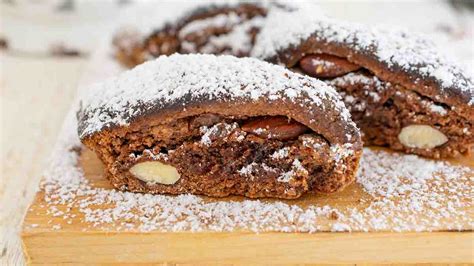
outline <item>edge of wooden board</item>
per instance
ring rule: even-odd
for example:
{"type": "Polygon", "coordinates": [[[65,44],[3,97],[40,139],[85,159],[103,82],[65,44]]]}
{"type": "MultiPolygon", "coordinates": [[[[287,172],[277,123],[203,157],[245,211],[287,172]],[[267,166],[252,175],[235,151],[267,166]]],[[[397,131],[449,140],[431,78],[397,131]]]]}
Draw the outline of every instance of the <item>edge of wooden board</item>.
{"type": "Polygon", "coordinates": [[[156,232],[144,233],[122,232],[69,232],[59,231],[57,232],[31,233],[23,232],[22,237],[25,254],[30,264],[73,263],[193,263],[203,264],[220,262],[227,264],[312,263],[473,263],[474,234],[472,231],[462,232],[384,233],[255,233],[240,232],[220,233],[156,232]]]}

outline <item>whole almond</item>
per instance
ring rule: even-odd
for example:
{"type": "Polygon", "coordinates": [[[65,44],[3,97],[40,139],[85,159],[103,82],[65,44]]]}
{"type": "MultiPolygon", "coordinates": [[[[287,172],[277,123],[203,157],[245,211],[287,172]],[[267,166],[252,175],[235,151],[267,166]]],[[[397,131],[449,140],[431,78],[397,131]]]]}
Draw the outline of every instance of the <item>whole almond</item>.
{"type": "Polygon", "coordinates": [[[135,165],[129,169],[130,173],[134,175],[137,178],[148,183],[158,184],[171,185],[177,182],[180,178],[180,176],[176,169],[172,166],[162,163],[158,161],[145,161],[147,162],[142,162],[135,165]]]}
{"type": "Polygon", "coordinates": [[[300,67],[306,74],[314,77],[323,78],[332,78],[340,76],[359,69],[361,67],[355,64],[354,64],[343,58],[331,55],[325,54],[314,54],[303,57],[300,61],[300,67]]]}
{"type": "Polygon", "coordinates": [[[298,122],[292,121],[285,117],[266,117],[262,118],[259,118],[246,123],[242,126],[242,130],[248,133],[252,133],[261,137],[271,139],[286,140],[290,139],[295,138],[309,130],[309,128],[305,126],[298,122]]]}
{"type": "Polygon", "coordinates": [[[448,138],[439,130],[427,125],[410,125],[403,128],[402,129],[398,136],[399,141],[406,147],[415,148],[421,148],[428,149],[437,147],[447,142],[448,138]]]}

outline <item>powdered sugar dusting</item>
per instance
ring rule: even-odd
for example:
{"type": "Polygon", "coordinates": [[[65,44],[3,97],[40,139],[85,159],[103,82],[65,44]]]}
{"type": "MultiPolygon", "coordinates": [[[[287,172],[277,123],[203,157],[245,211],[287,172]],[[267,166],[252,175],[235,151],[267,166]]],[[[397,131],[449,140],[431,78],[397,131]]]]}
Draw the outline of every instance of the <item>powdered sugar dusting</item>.
{"type": "Polygon", "coordinates": [[[447,110],[442,106],[434,104],[435,103],[430,103],[429,106],[429,108],[432,112],[437,113],[441,115],[445,115],[447,114],[447,110]]]}
{"type": "MultiPolygon", "coordinates": [[[[122,192],[107,188],[98,188],[90,184],[78,163],[77,148],[80,144],[77,135],[74,113],[70,112],[54,153],[51,164],[42,183],[44,206],[47,213],[53,217],[65,220],[67,224],[60,226],[53,221],[47,225],[55,230],[63,230],[71,223],[84,223],[84,230],[95,229],[121,231],[221,231],[248,230],[258,232],[269,231],[292,232],[341,231],[428,231],[440,229],[465,230],[472,230],[474,217],[472,209],[472,199],[474,183],[474,170],[467,167],[451,165],[445,162],[428,160],[412,155],[405,155],[365,149],[357,177],[357,184],[346,189],[343,193],[334,195],[338,198],[350,198],[349,203],[334,205],[315,202],[308,205],[300,205],[298,201],[221,199],[211,200],[207,198],[192,195],[170,196],[122,192]],[[365,191],[353,194],[360,187],[365,191]]],[[[304,171],[298,167],[298,162],[294,162],[294,171],[304,171]]]]}
{"type": "MultiPolygon", "coordinates": [[[[341,87],[354,86],[354,85],[361,86],[360,91],[370,99],[369,101],[375,103],[380,102],[382,98],[381,96],[393,86],[390,82],[384,82],[379,79],[375,76],[368,76],[363,74],[357,73],[348,73],[348,74],[325,81],[330,85],[337,87],[341,87]]],[[[360,112],[365,110],[369,103],[364,97],[355,97],[349,94],[345,90],[340,90],[339,93],[343,98],[346,105],[350,111],[358,111],[360,112]]]]}
{"type": "Polygon", "coordinates": [[[443,96],[448,97],[447,89],[458,91],[468,96],[467,104],[474,105],[474,86],[471,77],[467,76],[461,68],[438,52],[434,44],[426,39],[399,29],[387,27],[371,27],[334,19],[319,13],[319,9],[308,6],[293,12],[281,10],[272,10],[267,17],[265,24],[257,39],[252,55],[261,58],[266,59],[275,56],[278,52],[290,47],[299,45],[304,40],[313,35],[319,40],[338,45],[344,45],[359,53],[372,55],[392,71],[400,71],[423,78],[435,80],[438,85],[443,96]]]}
{"type": "Polygon", "coordinates": [[[279,160],[277,159],[280,159],[287,158],[289,154],[290,149],[288,148],[290,147],[284,147],[274,152],[271,156],[271,158],[279,160]]]}
{"type": "Polygon", "coordinates": [[[254,162],[251,162],[253,163],[247,165],[243,167],[238,171],[240,175],[245,176],[249,176],[253,172],[253,168],[257,166],[258,165],[254,162]]]}
{"type": "Polygon", "coordinates": [[[292,169],[288,171],[283,173],[279,176],[277,177],[277,181],[286,183],[290,182],[293,178],[299,175],[308,175],[308,171],[306,170],[298,159],[295,159],[292,164],[292,169]]]}
{"type": "Polygon", "coordinates": [[[352,72],[345,75],[326,81],[329,84],[338,87],[357,84],[363,84],[365,90],[370,90],[375,89],[375,93],[383,93],[390,86],[390,82],[382,82],[375,76],[368,77],[370,76],[352,72]]]}
{"type": "MultiPolygon", "coordinates": [[[[327,106],[327,103],[338,112],[340,123],[355,127],[351,121],[349,113],[335,90],[324,83],[315,79],[291,72],[281,67],[250,58],[238,58],[230,56],[198,55],[182,55],[176,54],[171,56],[162,56],[155,60],[147,62],[110,80],[92,86],[82,98],[82,108],[79,114],[82,126],[81,131],[82,136],[91,134],[111,125],[127,125],[130,120],[150,111],[156,111],[171,105],[176,104],[186,107],[186,103],[194,100],[233,101],[256,101],[264,97],[267,102],[279,100],[285,100],[294,102],[299,101],[306,106],[327,106]]],[[[308,112],[314,112],[313,108],[308,108],[308,112]]]]}
{"type": "Polygon", "coordinates": [[[226,48],[230,48],[230,53],[235,55],[242,54],[248,54],[253,47],[252,38],[250,31],[255,28],[260,28],[263,24],[265,18],[258,16],[253,18],[238,25],[235,25],[229,33],[216,36],[211,36],[207,43],[201,48],[201,53],[212,53],[217,50],[225,49],[226,48]]]}
{"type": "Polygon", "coordinates": [[[441,224],[450,230],[456,230],[462,227],[461,224],[466,223],[472,228],[473,222],[472,202],[474,179],[474,172],[472,168],[450,165],[444,162],[427,160],[413,155],[390,154],[382,152],[376,152],[366,149],[361,164],[361,168],[357,177],[357,182],[361,184],[367,192],[379,200],[372,202],[366,210],[366,213],[379,213],[373,225],[380,229],[392,228],[396,231],[413,230],[417,231],[430,230],[441,224]],[[402,219],[403,215],[410,219],[402,219]],[[419,220],[414,223],[410,220],[419,220]]]}
{"type": "Polygon", "coordinates": [[[212,141],[217,138],[224,138],[225,141],[225,138],[239,125],[235,122],[231,124],[224,123],[220,123],[216,124],[211,127],[204,126],[200,127],[200,131],[202,135],[201,139],[201,143],[206,146],[207,146],[211,145],[212,141]]]}
{"type": "Polygon", "coordinates": [[[237,24],[241,23],[242,18],[238,16],[235,12],[231,12],[228,14],[220,14],[216,16],[200,20],[197,20],[189,23],[180,30],[179,34],[182,38],[189,34],[197,32],[202,31],[210,27],[223,28],[231,28],[237,24]]]}

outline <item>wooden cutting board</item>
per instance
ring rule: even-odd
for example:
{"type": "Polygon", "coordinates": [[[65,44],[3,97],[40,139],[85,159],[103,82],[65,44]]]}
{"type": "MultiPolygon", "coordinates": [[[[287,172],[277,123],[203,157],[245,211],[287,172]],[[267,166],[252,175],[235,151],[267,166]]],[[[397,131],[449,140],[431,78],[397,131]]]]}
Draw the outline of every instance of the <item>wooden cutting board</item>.
{"type": "MultiPolygon", "coordinates": [[[[83,221],[84,214],[72,208],[71,213],[77,215],[70,224],[61,216],[55,217],[47,212],[47,204],[44,199],[44,192],[40,190],[25,219],[22,235],[25,251],[29,262],[33,264],[50,263],[161,263],[198,263],[205,264],[216,262],[228,264],[283,263],[382,263],[429,262],[473,262],[473,244],[474,236],[467,222],[459,231],[452,231],[442,227],[432,232],[350,232],[338,233],[332,232],[304,233],[285,233],[277,232],[257,233],[241,230],[234,232],[163,232],[155,231],[143,233],[137,230],[126,231],[118,230],[118,225],[111,225],[106,228],[96,228],[83,221]],[[51,228],[51,224],[60,224],[60,229],[55,230],[51,228]]],[[[369,197],[358,184],[354,184],[342,192],[327,196],[312,195],[295,201],[286,201],[299,206],[320,205],[365,207],[360,205],[361,199],[369,197]]],[[[92,186],[112,189],[102,175],[103,168],[101,163],[91,151],[84,151],[80,161],[86,176],[91,182],[92,186]]],[[[462,159],[456,163],[474,166],[473,157],[462,159]]],[[[331,219],[317,221],[323,228],[331,223],[331,219]]],[[[241,200],[238,196],[222,200],[241,200]]],[[[472,208],[469,212],[472,218],[472,208]]]]}
{"type": "MultiPolygon", "coordinates": [[[[147,263],[208,264],[212,263],[231,264],[266,264],[275,263],[284,264],[337,263],[472,263],[474,236],[472,229],[474,214],[472,204],[464,204],[467,217],[447,216],[441,219],[439,224],[435,224],[427,231],[410,229],[395,233],[390,223],[400,219],[431,222],[427,216],[405,217],[401,212],[381,231],[365,220],[360,227],[368,230],[354,229],[349,232],[333,232],[338,221],[338,214],[318,217],[318,232],[308,233],[263,232],[257,233],[245,228],[238,228],[233,231],[217,232],[213,230],[167,232],[158,229],[145,232],[134,227],[135,221],[130,221],[131,227],[127,230],[123,230],[123,219],[113,220],[105,225],[95,226],[93,221],[86,221],[84,213],[78,206],[72,206],[68,213],[68,218],[51,211],[45,199],[45,192],[40,190],[26,215],[22,232],[23,244],[26,256],[30,264],[54,264],[58,263],[91,264],[122,263],[126,264],[147,263]],[[454,231],[450,224],[457,224],[454,231]]],[[[305,208],[309,206],[329,206],[339,209],[363,210],[376,200],[366,192],[358,182],[341,192],[330,195],[310,195],[294,201],[278,201],[291,206],[305,208]]],[[[103,175],[103,166],[94,154],[86,149],[80,153],[79,164],[91,187],[113,190],[103,175]]],[[[93,59],[85,78],[86,83],[103,78],[117,72],[117,67],[105,51],[99,51],[93,59]]],[[[203,202],[242,202],[244,198],[232,197],[221,199],[212,199],[203,197],[203,202]]],[[[451,163],[474,167],[474,157],[465,157],[451,163]]],[[[403,195],[398,199],[390,199],[395,205],[410,196],[403,195]]],[[[100,204],[91,207],[92,211],[109,207],[100,204]]],[[[58,204],[58,211],[66,210],[70,206],[58,204]]],[[[472,186],[467,186],[463,192],[472,194],[472,186]]],[[[262,200],[262,202],[275,203],[277,200],[262,200]]],[[[472,184],[473,175],[471,170],[469,183],[472,184]]],[[[451,195],[446,191],[446,199],[451,195]]]]}

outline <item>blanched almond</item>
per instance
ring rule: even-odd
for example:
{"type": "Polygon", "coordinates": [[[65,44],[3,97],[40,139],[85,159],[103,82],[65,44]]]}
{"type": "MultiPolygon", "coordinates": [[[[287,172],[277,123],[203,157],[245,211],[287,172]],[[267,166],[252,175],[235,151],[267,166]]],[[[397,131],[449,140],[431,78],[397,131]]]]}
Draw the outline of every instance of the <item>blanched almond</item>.
{"type": "Polygon", "coordinates": [[[438,130],[430,126],[426,125],[410,125],[403,128],[399,134],[398,137],[399,140],[404,146],[412,148],[434,148],[443,144],[447,142],[448,138],[444,134],[438,130]]]}
{"type": "Polygon", "coordinates": [[[169,185],[176,183],[180,179],[180,175],[174,167],[162,163],[157,161],[147,161],[145,162],[138,163],[129,169],[130,173],[131,173],[137,178],[148,183],[155,183],[169,185]]]}

